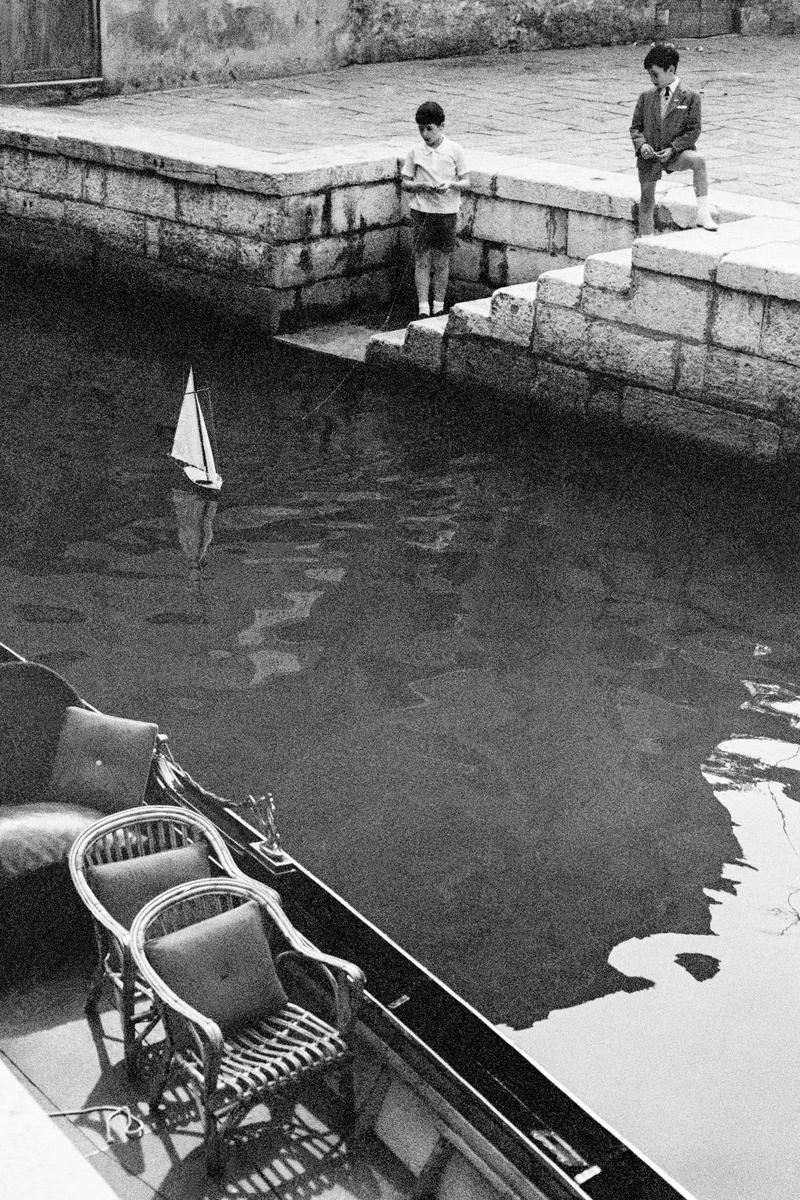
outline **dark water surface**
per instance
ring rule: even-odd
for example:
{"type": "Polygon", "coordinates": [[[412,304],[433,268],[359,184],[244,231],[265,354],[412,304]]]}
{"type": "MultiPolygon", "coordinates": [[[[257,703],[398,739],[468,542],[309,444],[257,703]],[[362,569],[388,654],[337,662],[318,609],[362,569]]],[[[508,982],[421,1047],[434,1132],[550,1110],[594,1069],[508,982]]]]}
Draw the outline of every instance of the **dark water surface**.
{"type": "Polygon", "coordinates": [[[746,467],[632,441],[601,445],[584,435],[502,413],[494,403],[422,386],[369,384],[180,305],[93,294],[82,280],[8,275],[0,323],[3,641],[67,674],[89,701],[110,711],[156,720],[191,773],[223,795],[273,789],[286,847],[493,1020],[519,1031],[584,1000],[654,987],[653,975],[622,972],[606,960],[622,942],[669,934],[703,939],[674,960],[681,975],[702,992],[716,974],[708,890],[736,895],[725,865],[743,862],[734,822],[701,771],[724,740],[775,735],[775,708],[751,703],[747,685],[793,689],[799,675],[798,510],[793,491],[746,467]],[[184,491],[167,455],[188,364],[212,387],[224,485],[215,513],[184,491]]]}

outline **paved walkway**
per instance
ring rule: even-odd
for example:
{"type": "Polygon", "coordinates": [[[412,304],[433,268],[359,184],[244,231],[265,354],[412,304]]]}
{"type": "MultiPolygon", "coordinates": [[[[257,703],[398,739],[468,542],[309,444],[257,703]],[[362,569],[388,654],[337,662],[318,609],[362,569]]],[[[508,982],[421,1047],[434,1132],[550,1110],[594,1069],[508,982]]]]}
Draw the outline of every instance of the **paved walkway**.
{"type": "MultiPolygon", "coordinates": [[[[419,100],[439,98],[448,113],[448,132],[468,147],[622,171],[634,169],[627,129],[637,93],[648,83],[642,64],[646,45],[621,47],[594,47],[510,55],[376,64],[279,79],[89,100],[79,107],[109,121],[184,132],[275,151],[308,150],[317,146],[386,141],[403,148],[417,137],[412,117],[419,100]]],[[[712,187],[793,202],[800,196],[800,96],[795,85],[800,37],[727,37],[681,42],[680,76],[703,92],[704,132],[700,143],[708,159],[712,187]]]]}

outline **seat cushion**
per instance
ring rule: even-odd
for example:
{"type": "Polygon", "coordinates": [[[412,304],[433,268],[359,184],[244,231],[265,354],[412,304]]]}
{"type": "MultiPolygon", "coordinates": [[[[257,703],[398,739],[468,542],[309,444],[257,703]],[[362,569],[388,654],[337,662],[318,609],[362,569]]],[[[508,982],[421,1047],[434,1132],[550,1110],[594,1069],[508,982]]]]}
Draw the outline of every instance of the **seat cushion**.
{"type": "Polygon", "coordinates": [[[69,706],[65,709],[48,788],[47,799],[64,803],[87,804],[101,812],[112,813],[140,805],[143,801],[149,777],[158,730],[157,725],[87,710],[76,706],[69,706]]]}
{"type": "Polygon", "coordinates": [[[158,974],[177,995],[218,1024],[225,1034],[277,1012],[287,1004],[287,998],[276,972],[258,905],[251,900],[236,908],[148,942],[147,955],[158,974]]]}
{"type": "Polygon", "coordinates": [[[42,802],[33,804],[0,805],[0,878],[12,879],[65,860],[75,838],[98,819],[99,813],[92,808],[67,804],[42,802]]]}
{"type": "Polygon", "coordinates": [[[144,904],[162,892],[178,884],[210,876],[211,872],[206,847],[200,841],[182,847],[101,865],[88,865],[86,871],[87,881],[100,902],[120,924],[129,929],[135,916],[144,904]]]}

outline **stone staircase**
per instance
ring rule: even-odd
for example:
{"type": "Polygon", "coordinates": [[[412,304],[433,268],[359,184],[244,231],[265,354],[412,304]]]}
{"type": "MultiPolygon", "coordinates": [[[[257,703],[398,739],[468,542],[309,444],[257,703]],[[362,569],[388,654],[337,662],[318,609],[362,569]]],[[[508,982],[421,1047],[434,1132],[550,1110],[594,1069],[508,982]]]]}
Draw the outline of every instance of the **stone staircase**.
{"type": "MultiPolygon", "coordinates": [[[[412,322],[405,328],[378,334],[371,338],[367,348],[367,363],[379,366],[402,365],[433,373],[440,373],[444,368],[445,339],[464,337],[480,338],[530,349],[535,321],[537,295],[541,280],[499,288],[489,297],[454,304],[448,314],[412,322]]],[[[570,276],[584,267],[554,271],[551,275],[570,276]]]]}
{"type": "Polygon", "coordinates": [[[583,263],[542,273],[535,282],[500,287],[488,298],[454,304],[449,315],[411,323],[407,329],[374,336],[367,346],[366,363],[382,367],[407,367],[522,404],[570,410],[588,419],[614,420],[768,460],[800,457],[800,212],[786,208],[792,216],[755,216],[722,225],[716,233],[694,228],[636,240],[632,247],[590,254],[583,263]]]}

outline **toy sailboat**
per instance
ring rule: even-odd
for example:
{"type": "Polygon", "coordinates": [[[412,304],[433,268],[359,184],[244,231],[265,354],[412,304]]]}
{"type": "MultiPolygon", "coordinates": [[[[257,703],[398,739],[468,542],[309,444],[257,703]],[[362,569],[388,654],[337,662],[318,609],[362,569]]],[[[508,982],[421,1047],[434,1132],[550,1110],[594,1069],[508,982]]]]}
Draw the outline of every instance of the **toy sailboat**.
{"type": "Polygon", "coordinates": [[[197,390],[194,383],[193,369],[190,367],[170,456],[183,465],[185,475],[194,485],[205,490],[219,491],[223,481],[217,470],[211,441],[197,390]]]}

